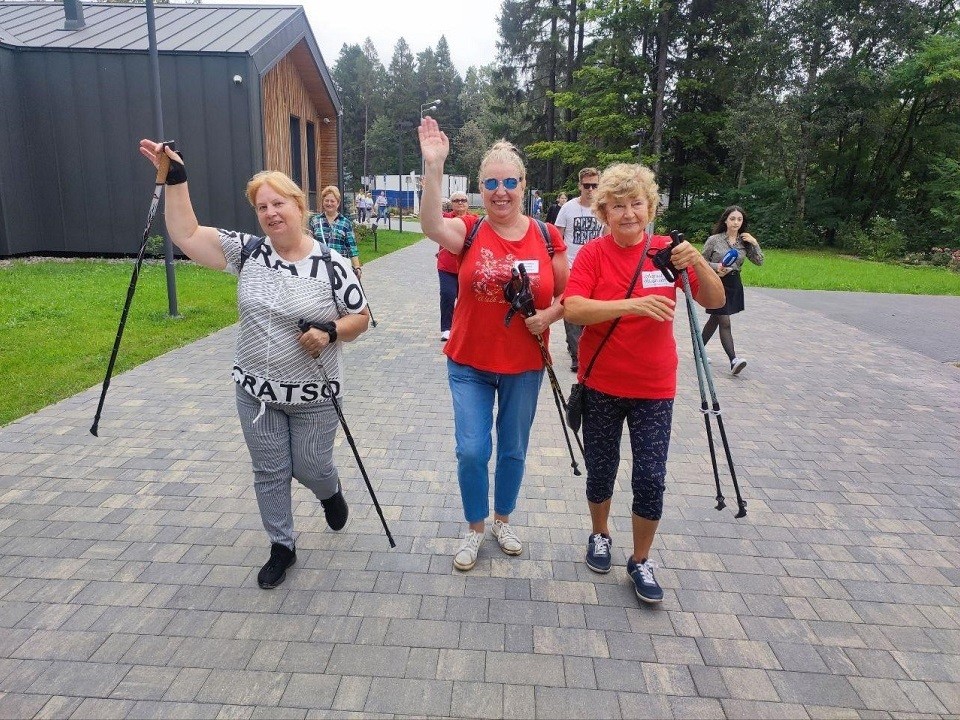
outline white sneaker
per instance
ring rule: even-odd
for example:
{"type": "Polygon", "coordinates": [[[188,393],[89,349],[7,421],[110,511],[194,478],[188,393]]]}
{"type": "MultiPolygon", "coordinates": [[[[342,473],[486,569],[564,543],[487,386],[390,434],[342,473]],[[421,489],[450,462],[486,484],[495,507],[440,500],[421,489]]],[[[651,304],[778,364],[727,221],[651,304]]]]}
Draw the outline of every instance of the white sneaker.
{"type": "Polygon", "coordinates": [[[448,341],[450,337],[450,330],[446,330],[441,332],[441,341],[448,341]]]}
{"type": "Polygon", "coordinates": [[[454,557],[454,567],[459,570],[463,571],[467,571],[473,568],[476,564],[479,550],[483,542],[485,536],[483,532],[477,532],[473,530],[468,530],[460,547],[454,557]]]}
{"type": "Polygon", "coordinates": [[[731,373],[734,375],[738,375],[746,366],[747,362],[736,357],[731,361],[731,373]]]}
{"type": "Polygon", "coordinates": [[[492,535],[496,538],[501,549],[504,553],[513,556],[522,554],[522,545],[514,530],[506,523],[496,520],[491,528],[492,535]]]}

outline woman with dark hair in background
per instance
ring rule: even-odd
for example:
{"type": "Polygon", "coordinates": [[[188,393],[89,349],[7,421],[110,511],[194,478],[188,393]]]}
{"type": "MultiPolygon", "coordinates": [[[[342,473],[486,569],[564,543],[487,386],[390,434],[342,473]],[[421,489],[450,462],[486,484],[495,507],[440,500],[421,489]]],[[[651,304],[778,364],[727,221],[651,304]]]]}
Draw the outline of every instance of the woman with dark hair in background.
{"type": "Polygon", "coordinates": [[[723,307],[706,310],[710,317],[702,329],[703,344],[707,344],[719,326],[721,344],[728,357],[732,374],[737,375],[746,367],[746,361],[736,356],[730,316],[744,310],[744,294],[740,271],[745,260],[749,258],[756,265],[762,265],[764,257],[756,238],[746,231],[748,224],[746,214],[740,206],[733,205],[724,210],[713,230],[713,234],[707,240],[701,253],[714,271],[718,274],[725,289],[726,301],[723,307]],[[724,258],[732,248],[737,252],[737,260],[724,263],[724,258]]]}

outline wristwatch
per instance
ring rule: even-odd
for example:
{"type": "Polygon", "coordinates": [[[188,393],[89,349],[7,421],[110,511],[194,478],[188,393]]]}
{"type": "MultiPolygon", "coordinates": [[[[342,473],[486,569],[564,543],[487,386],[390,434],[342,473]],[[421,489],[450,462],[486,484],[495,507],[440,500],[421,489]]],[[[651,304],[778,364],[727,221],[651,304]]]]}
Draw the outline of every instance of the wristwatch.
{"type": "Polygon", "coordinates": [[[334,321],[329,321],[322,323],[318,323],[314,325],[317,329],[327,333],[329,338],[329,343],[332,344],[337,341],[338,334],[336,325],[334,321]]]}

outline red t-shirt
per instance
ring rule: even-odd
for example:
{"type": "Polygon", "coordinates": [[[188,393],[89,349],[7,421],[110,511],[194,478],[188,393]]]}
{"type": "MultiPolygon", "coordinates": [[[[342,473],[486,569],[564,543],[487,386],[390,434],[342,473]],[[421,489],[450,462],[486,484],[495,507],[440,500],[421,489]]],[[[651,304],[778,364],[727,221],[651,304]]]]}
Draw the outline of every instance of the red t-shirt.
{"type": "MultiPolygon", "coordinates": [[[[675,396],[678,359],[672,321],[660,322],[651,318],[625,314],[613,331],[596,360],[585,385],[607,394],[620,397],[650,399],[669,399],[675,396]]],[[[643,251],[644,241],[627,248],[620,247],[609,234],[587,244],[580,249],[564,293],[564,299],[575,296],[599,300],[619,300],[624,298],[643,251]]],[[[680,276],[671,284],[654,265],[651,257],[646,257],[632,295],[638,297],[655,294],[677,300],[677,287],[683,288],[680,276]]],[[[578,380],[583,381],[583,376],[600,343],[610,327],[612,320],[585,327],[580,341],[578,380]]],[[[658,250],[670,245],[671,239],[666,236],[652,236],[650,250],[658,250]]],[[[699,282],[694,268],[688,268],[691,292],[695,297],[699,289],[699,282]]]]}
{"type": "MultiPolygon", "coordinates": [[[[471,247],[459,255],[459,291],[455,307],[450,338],[443,351],[455,362],[488,372],[512,374],[543,368],[543,362],[536,339],[527,329],[521,313],[514,315],[509,326],[505,326],[504,321],[509,305],[503,295],[503,285],[510,280],[513,267],[522,261],[530,278],[536,309],[546,309],[551,305],[554,295],[554,281],[552,261],[539,228],[531,219],[527,233],[518,241],[503,240],[486,222],[481,226],[471,247]]],[[[558,229],[548,226],[555,252],[564,252],[566,248],[558,229]]],[[[463,217],[468,235],[479,218],[468,215],[463,217]]],[[[544,344],[549,348],[549,331],[543,333],[544,344]]]]}

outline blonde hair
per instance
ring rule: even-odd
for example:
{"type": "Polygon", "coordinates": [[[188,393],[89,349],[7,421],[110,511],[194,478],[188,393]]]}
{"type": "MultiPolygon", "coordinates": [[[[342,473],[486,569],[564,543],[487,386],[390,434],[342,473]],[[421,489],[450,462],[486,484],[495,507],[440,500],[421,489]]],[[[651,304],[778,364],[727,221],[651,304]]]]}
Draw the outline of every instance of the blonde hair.
{"type": "Polygon", "coordinates": [[[305,231],[309,214],[306,196],[302,189],[285,173],[278,171],[262,171],[255,174],[249,181],[246,188],[246,196],[252,207],[256,210],[256,196],[263,185],[267,185],[279,194],[294,201],[301,213],[301,226],[305,231]]]}
{"type": "Polygon", "coordinates": [[[320,196],[322,201],[323,198],[329,194],[335,197],[338,203],[342,202],[341,201],[341,194],[339,190],[336,186],[328,185],[322,189],[320,196]]]}
{"type": "Polygon", "coordinates": [[[518,178],[523,185],[525,178],[525,168],[517,147],[505,139],[500,139],[490,147],[481,160],[478,176],[478,183],[481,188],[485,178],[485,168],[491,164],[506,164],[511,165],[518,171],[518,178]]]}
{"type": "Polygon", "coordinates": [[[645,198],[648,208],[650,221],[655,217],[659,202],[659,190],[653,172],[645,166],[638,164],[617,163],[602,171],[592,206],[593,211],[601,222],[607,224],[607,205],[616,199],[645,198]]]}

